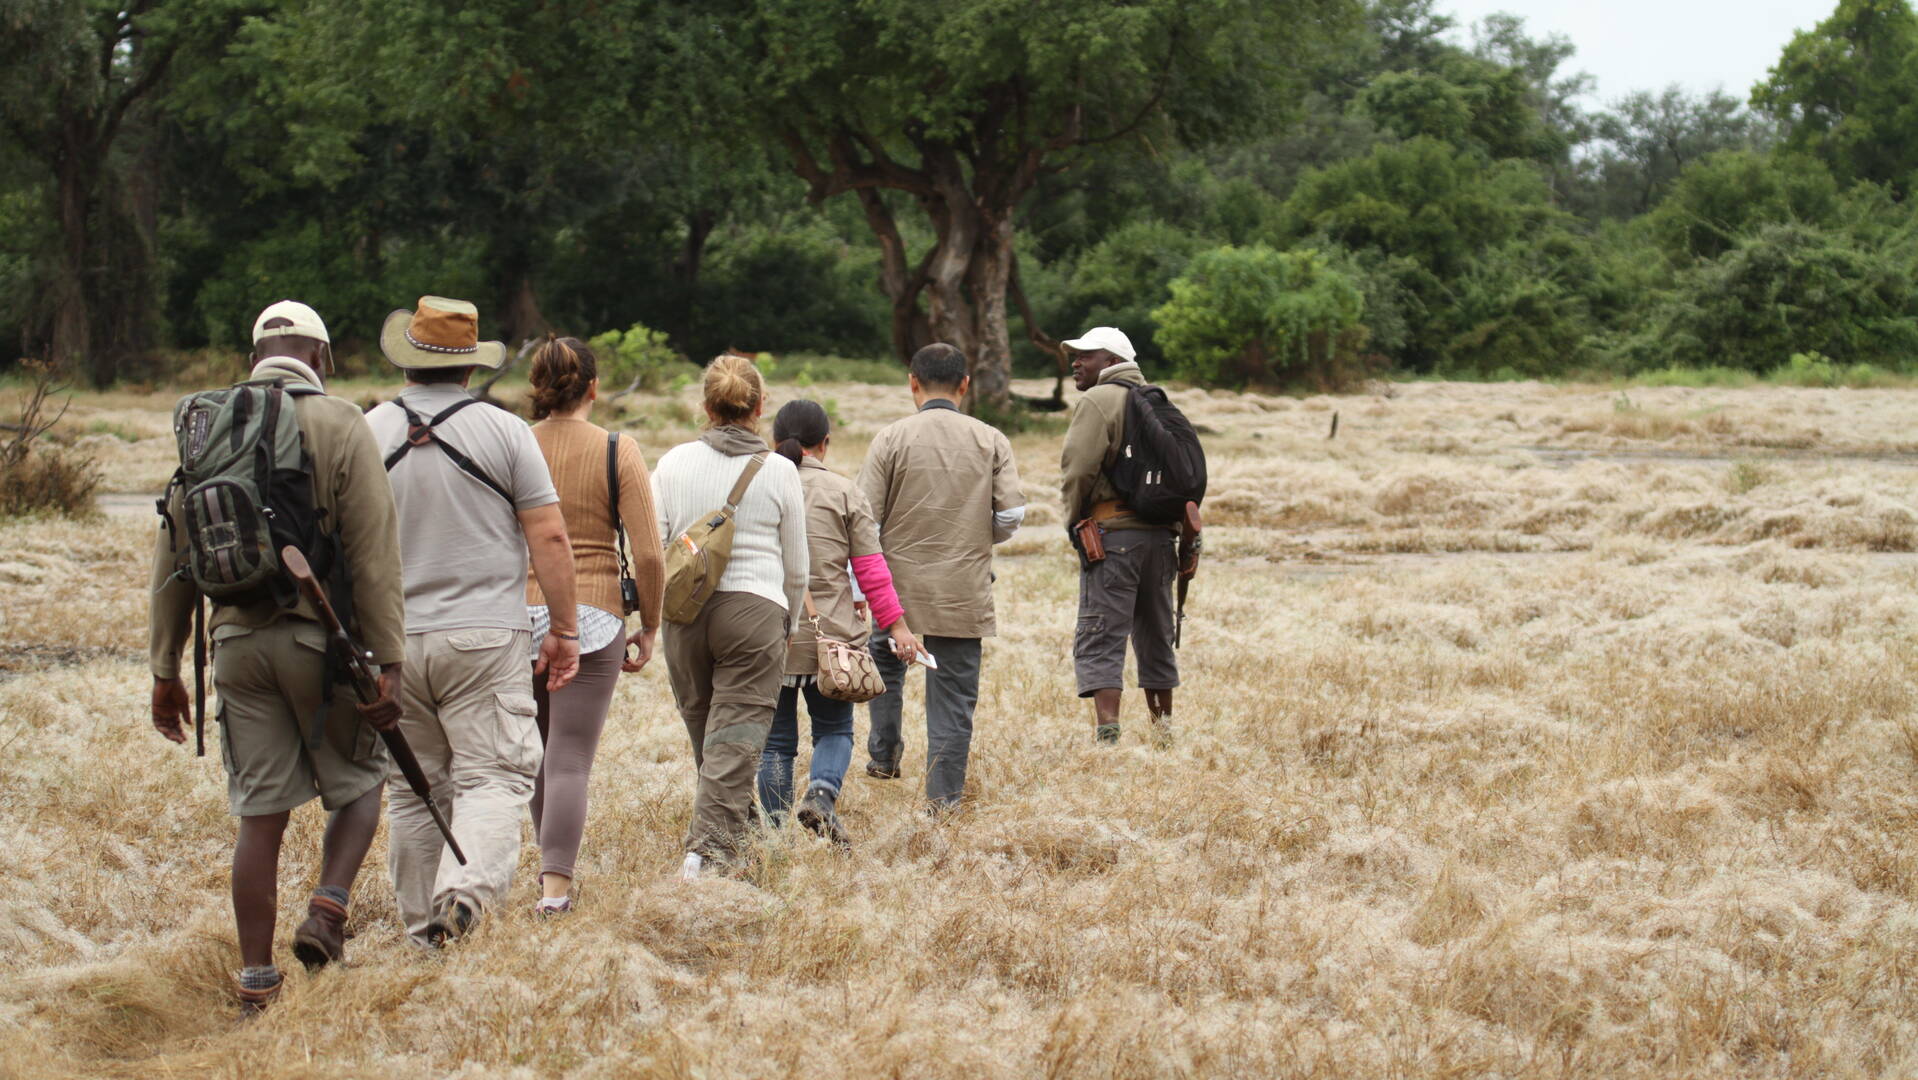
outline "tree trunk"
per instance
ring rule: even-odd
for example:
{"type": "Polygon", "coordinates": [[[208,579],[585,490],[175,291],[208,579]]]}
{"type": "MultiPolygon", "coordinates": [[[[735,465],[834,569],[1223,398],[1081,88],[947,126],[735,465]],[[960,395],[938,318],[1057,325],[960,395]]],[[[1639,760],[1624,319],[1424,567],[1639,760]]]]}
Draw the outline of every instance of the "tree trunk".
{"type": "Polygon", "coordinates": [[[502,336],[508,345],[545,334],[550,328],[543,314],[531,273],[527,271],[520,271],[513,274],[507,300],[501,315],[502,336]]]}
{"type": "Polygon", "coordinates": [[[105,387],[112,379],[111,365],[103,355],[96,356],[91,345],[92,315],[86,284],[90,252],[89,231],[91,185],[83,159],[70,153],[59,165],[57,180],[58,218],[62,235],[61,258],[53,286],[51,346],[52,360],[67,372],[85,371],[96,386],[105,387]]]}
{"type": "Polygon", "coordinates": [[[1007,312],[1007,294],[1013,259],[1013,225],[1009,211],[983,214],[983,226],[977,237],[968,274],[974,321],[974,348],[967,350],[971,387],[966,405],[969,412],[978,413],[982,404],[992,411],[1003,413],[1010,405],[1011,348],[1007,312]]]}

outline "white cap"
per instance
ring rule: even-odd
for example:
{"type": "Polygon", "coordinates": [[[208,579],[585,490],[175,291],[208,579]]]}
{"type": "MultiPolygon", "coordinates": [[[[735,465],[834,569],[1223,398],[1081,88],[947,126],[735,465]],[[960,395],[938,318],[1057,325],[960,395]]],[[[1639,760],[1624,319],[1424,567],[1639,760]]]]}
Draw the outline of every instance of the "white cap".
{"type": "Polygon", "coordinates": [[[323,320],[310,306],[293,300],[282,300],[271,305],[262,311],[255,321],[253,329],[253,343],[257,344],[265,337],[288,335],[311,338],[330,344],[330,338],[323,320]],[[264,326],[267,322],[276,319],[286,319],[292,325],[270,328],[264,326]]]}
{"type": "Polygon", "coordinates": [[[1127,335],[1115,327],[1102,326],[1091,329],[1078,339],[1062,342],[1065,347],[1078,351],[1104,350],[1112,353],[1127,361],[1136,361],[1136,352],[1127,335]]]}

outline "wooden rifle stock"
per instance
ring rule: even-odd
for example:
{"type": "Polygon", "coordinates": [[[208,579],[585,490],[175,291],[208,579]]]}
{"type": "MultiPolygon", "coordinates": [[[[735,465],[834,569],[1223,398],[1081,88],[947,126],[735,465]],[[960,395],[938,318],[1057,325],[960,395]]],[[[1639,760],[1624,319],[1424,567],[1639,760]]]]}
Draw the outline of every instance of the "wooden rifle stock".
{"type": "MultiPolygon", "coordinates": [[[[379,698],[378,682],[365,653],[358,647],[340,621],[304,556],[296,546],[288,545],[280,551],[282,565],[301,593],[316,609],[328,634],[331,649],[346,666],[349,677],[361,702],[368,705],[379,698]]],[[[423,801],[457,862],[465,866],[467,861],[448,823],[434,801],[430,786],[415,755],[400,730],[382,730],[376,728],[413,793],[423,801]]]]}

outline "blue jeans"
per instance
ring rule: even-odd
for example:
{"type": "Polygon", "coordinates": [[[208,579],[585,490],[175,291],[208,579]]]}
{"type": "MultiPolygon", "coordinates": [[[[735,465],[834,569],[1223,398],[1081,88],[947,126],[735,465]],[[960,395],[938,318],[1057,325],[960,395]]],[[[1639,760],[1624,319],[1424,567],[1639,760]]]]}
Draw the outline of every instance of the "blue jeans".
{"type": "MultiPolygon", "coordinates": [[[[827,788],[836,796],[840,792],[853,752],[854,711],[851,703],[825,697],[814,684],[803,687],[813,740],[809,785],[827,788]]],[[[762,813],[775,821],[783,819],[793,802],[793,769],[798,747],[797,712],[801,689],[782,686],[760,761],[757,784],[762,813]]]]}

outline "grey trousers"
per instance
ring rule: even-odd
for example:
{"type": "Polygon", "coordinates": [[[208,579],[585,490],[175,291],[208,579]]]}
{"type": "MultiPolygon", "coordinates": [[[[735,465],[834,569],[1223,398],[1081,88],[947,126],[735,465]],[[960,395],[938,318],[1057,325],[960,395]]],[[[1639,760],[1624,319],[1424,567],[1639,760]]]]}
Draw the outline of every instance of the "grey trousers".
{"type": "MultiPolygon", "coordinates": [[[[922,647],[933,656],[940,667],[926,670],[927,767],[926,796],[934,803],[945,806],[957,805],[965,784],[981,668],[981,639],[928,636],[921,638],[922,647]]],[[[869,648],[888,690],[870,702],[868,752],[874,762],[897,769],[903,755],[904,743],[901,719],[906,665],[893,655],[888,637],[875,634],[869,648]]]]}

